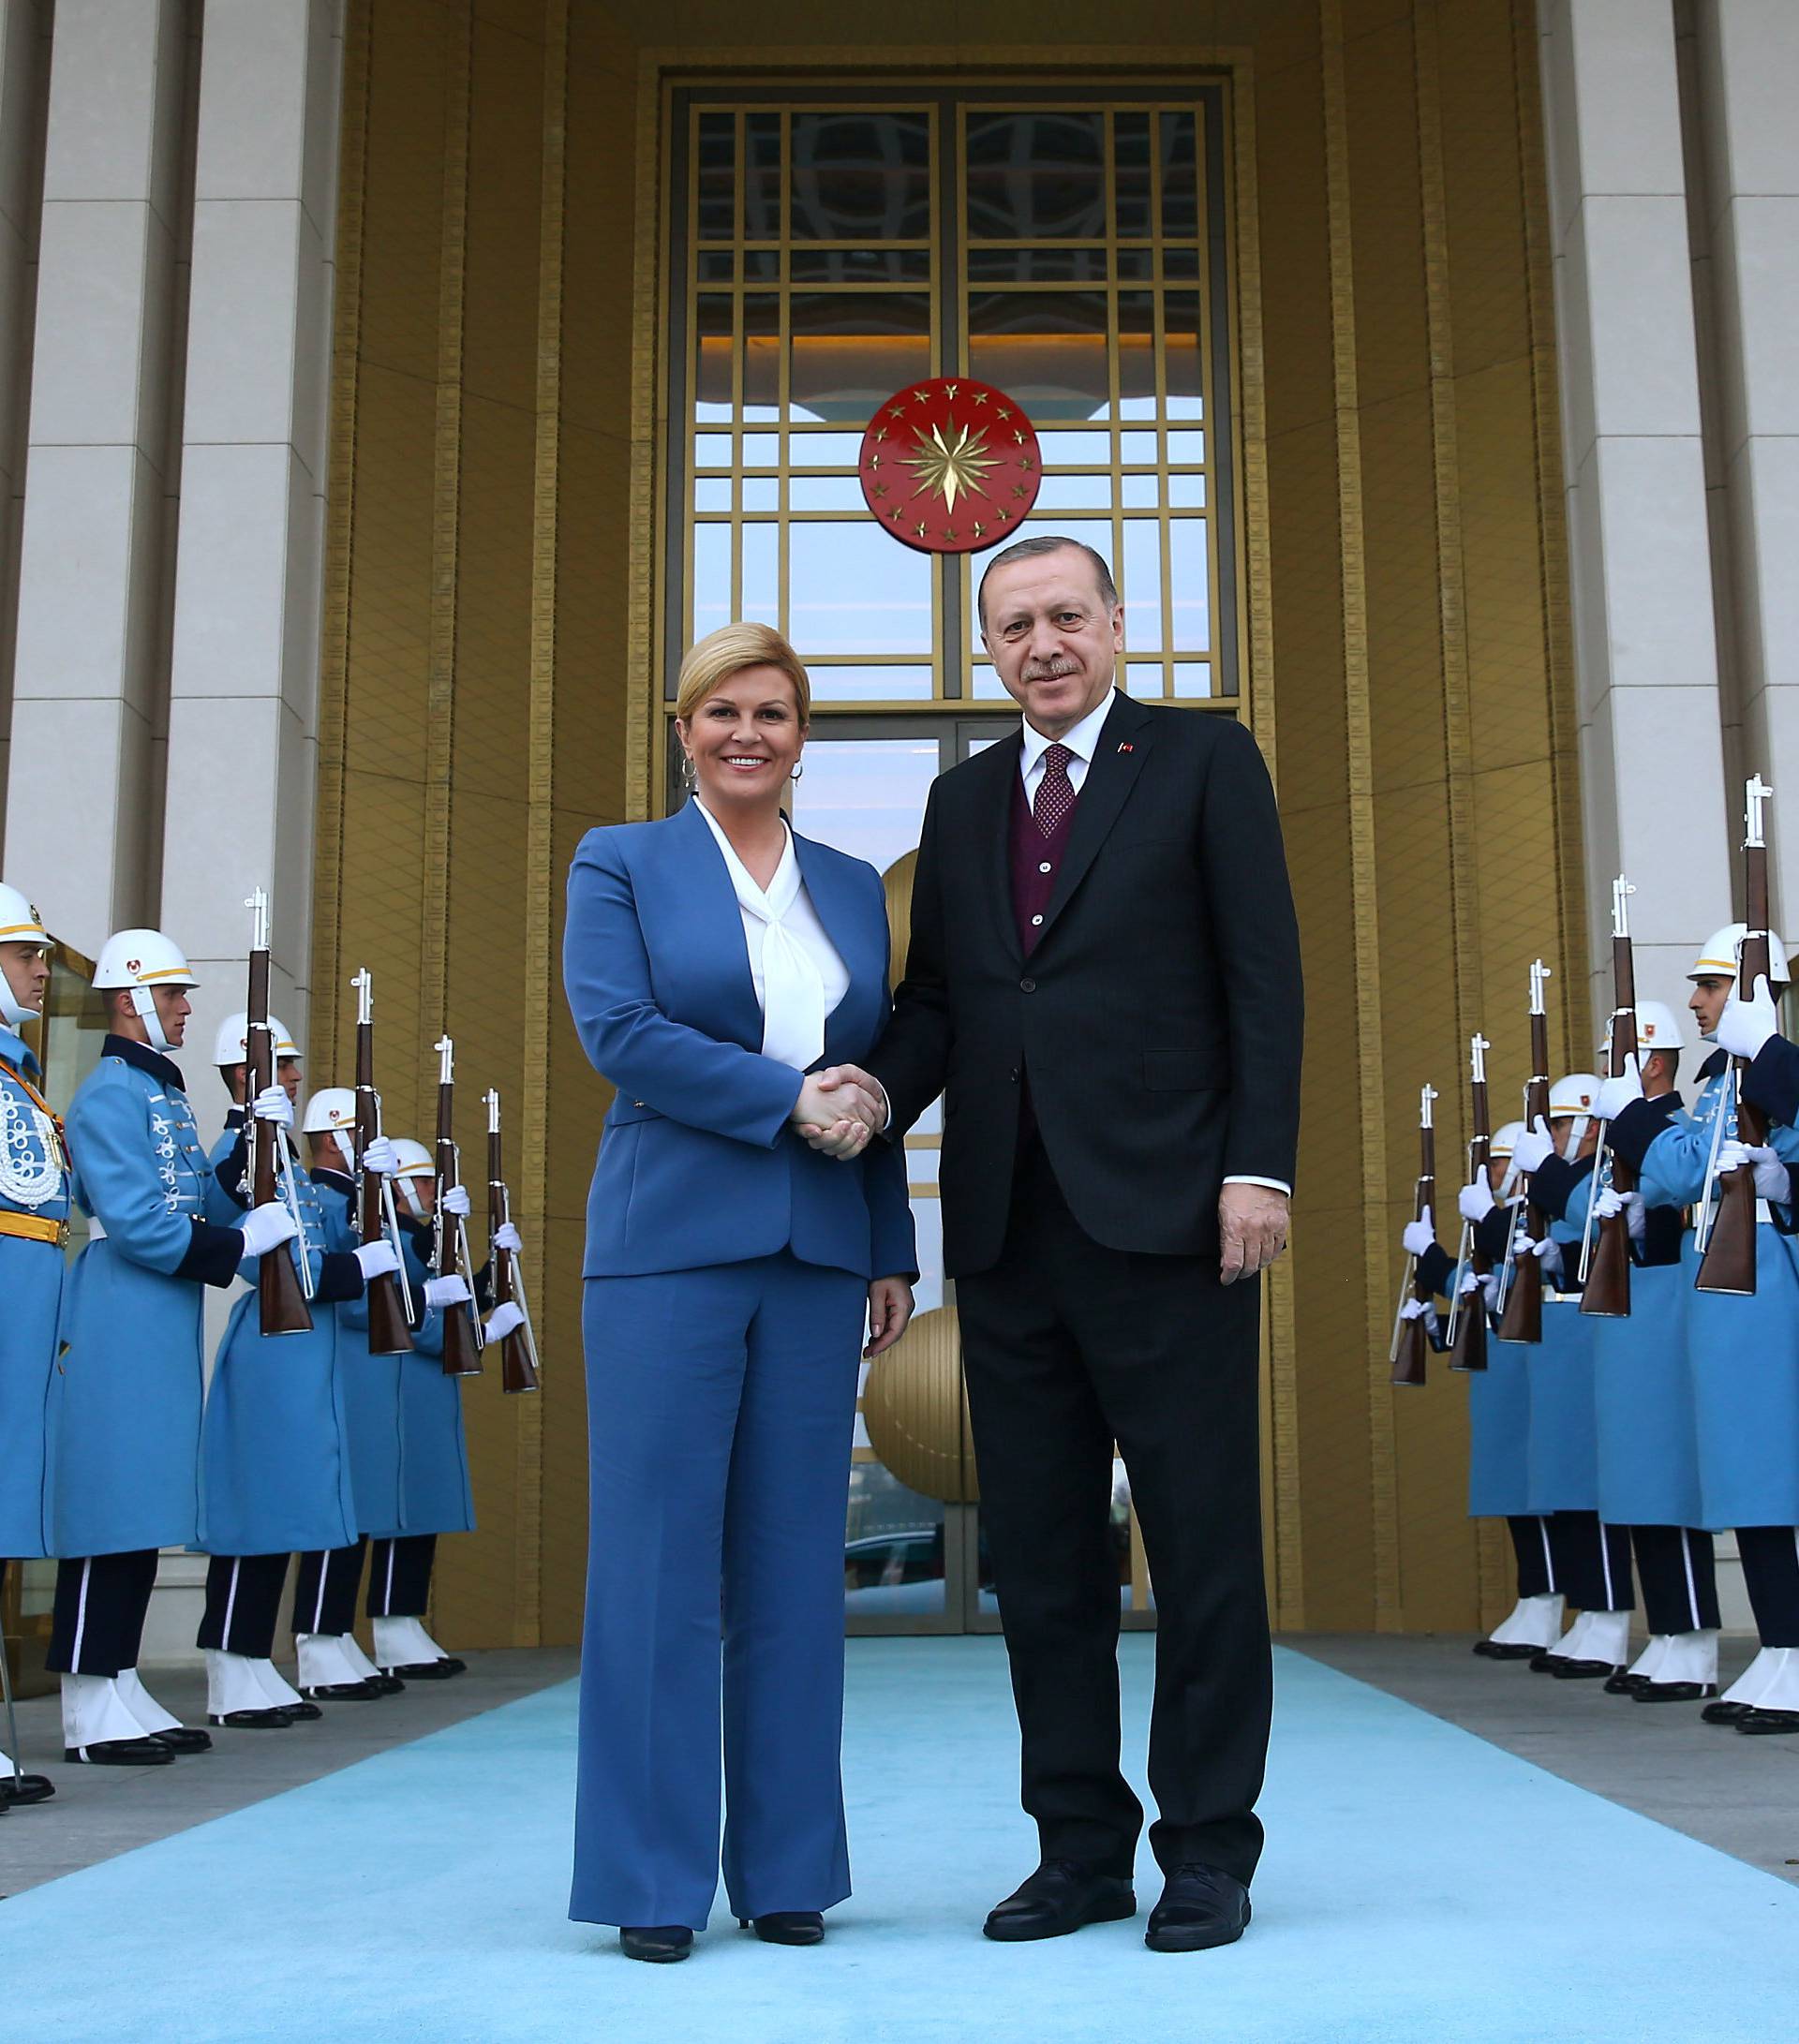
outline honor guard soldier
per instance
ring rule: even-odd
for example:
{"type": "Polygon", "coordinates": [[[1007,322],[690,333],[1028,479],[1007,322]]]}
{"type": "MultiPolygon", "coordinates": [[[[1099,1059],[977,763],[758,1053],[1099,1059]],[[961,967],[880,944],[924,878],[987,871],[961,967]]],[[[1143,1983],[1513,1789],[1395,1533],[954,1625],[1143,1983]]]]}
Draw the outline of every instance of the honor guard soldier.
{"type": "Polygon", "coordinates": [[[1529,1384],[1529,1475],[1531,1508],[1549,1520],[1550,1537],[1558,1553],[1560,1585],[1580,1614],[1568,1633],[1530,1664],[1534,1670],[1567,1679],[1610,1679],[1625,1669],[1634,1599],[1628,1532],[1603,1522],[1598,1512],[1598,1446],[1590,1322],[1579,1312],[1581,1225],[1568,1218],[1569,1196],[1594,1168],[1599,1131],[1595,1112],[1600,1081],[1591,1073],[1561,1076],[1550,1089],[1548,1122],[1518,1135],[1512,1164],[1530,1179],[1530,1201],[1551,1222],[1542,1243],[1532,1243],[1521,1234],[1513,1255],[1539,1253],[1544,1269],[1542,1339],[1524,1349],[1529,1384]]]}
{"type": "MultiPolygon", "coordinates": [[[[1488,1341],[1485,1369],[1469,1372],[1469,1517],[1504,1517],[1514,1549],[1518,1594],[1511,1613],[1473,1649],[1476,1654],[1497,1662],[1540,1655],[1559,1636],[1563,1606],[1546,1519],[1528,1511],[1528,1378],[1523,1347],[1488,1341]]],[[[1494,1273],[1503,1265],[1516,1210],[1515,1177],[1510,1168],[1513,1146],[1524,1124],[1512,1121],[1490,1138],[1486,1177],[1462,1188],[1457,1209],[1468,1228],[1470,1243],[1494,1273]]],[[[1454,1259],[1435,1241],[1429,1215],[1405,1225],[1402,1247],[1417,1258],[1416,1281],[1467,1311],[1488,1314],[1490,1333],[1496,1333],[1497,1276],[1480,1279],[1471,1262],[1454,1259]]]]}
{"type": "MultiPolygon", "coordinates": [[[[464,1671],[467,1664],[439,1646],[424,1625],[439,1534],[474,1531],[475,1522],[462,1413],[461,1380],[442,1370],[444,1314],[470,1311],[470,1293],[463,1279],[431,1276],[429,1248],[436,1204],[436,1170],[433,1153],[421,1143],[401,1137],[394,1144],[399,1162],[394,1182],[404,1209],[400,1226],[408,1238],[409,1276],[425,1310],[413,1334],[413,1353],[397,1357],[399,1385],[398,1465],[391,1488],[384,1480],[379,1494],[397,1502],[389,1525],[382,1527],[364,1515],[361,1529],[372,1537],[365,1611],[372,1623],[376,1663],[385,1673],[407,1680],[443,1680],[464,1671]]],[[[465,1189],[454,1185],[446,1191],[446,1211],[466,1213],[469,1203],[465,1189]]],[[[476,1273],[475,1302],[484,1295],[483,1273],[476,1273]]]]}
{"type": "MultiPolygon", "coordinates": [[[[1613,1149],[1636,1168],[1646,1203],[1694,1207],[1716,1196],[1717,1177],[1733,1170],[1752,1171],[1757,1202],[1755,1291],[1747,1296],[1696,1288],[1702,1260],[1692,1230],[1682,1245],[1687,1364],[1692,1394],[1702,1526],[1733,1530],[1762,1649],[1748,1669],[1702,1715],[1749,1733],[1799,1731],[1799,1259],[1792,1235],[1791,1163],[1799,1162],[1799,1132],[1777,1125],[1770,1144],[1751,1152],[1737,1141],[1730,1054],[1719,1046],[1702,1065],[1690,1119],[1673,1124],[1657,1114],[1655,1102],[1637,1097],[1629,1072],[1607,1085],[1613,1149]]],[[[1718,929],[1702,948],[1688,975],[1694,989],[1689,1003],[1704,1040],[1712,1042],[1737,975],[1746,926],[1737,922],[1718,929]]],[[[1769,938],[1774,995],[1783,994],[1790,977],[1785,947],[1769,938]]]]}
{"type": "MultiPolygon", "coordinates": [[[[368,1413],[386,1415],[385,1425],[397,1444],[400,1356],[370,1354],[366,1300],[362,1296],[334,1306],[347,1439],[350,1501],[347,1539],[305,1547],[300,1553],[292,1611],[302,1693],[313,1701],[372,1700],[402,1690],[404,1682],[379,1673],[353,1636],[355,1610],[366,1545],[363,1530],[370,1520],[364,1499],[382,1464],[367,1456],[368,1413]]],[[[326,1088],[315,1092],[306,1103],[301,1125],[308,1146],[309,1173],[332,1230],[353,1239],[357,1191],[355,1141],[356,1098],[350,1088],[326,1088]]],[[[391,1177],[396,1162],[394,1144],[378,1136],[361,1160],[369,1170],[391,1177]]],[[[398,1252],[388,1269],[399,1266],[398,1252]]]]}
{"type": "MultiPolygon", "coordinates": [[[[291,1148],[290,1130],[302,1073],[299,1050],[283,1025],[269,1017],[276,1080],[249,1105],[266,1138],[283,1147],[277,1176],[300,1233],[282,1249],[301,1273],[311,1326],[265,1334],[255,1262],[243,1268],[253,1287],[236,1301],[216,1356],[203,1420],[201,1546],[212,1556],[199,1644],[206,1653],[210,1722],[237,1728],[280,1728],[320,1712],[280,1677],[272,1661],[280,1595],[291,1552],[341,1548],[357,1538],[349,1466],[348,1399],[335,1306],[362,1296],[367,1279],[396,1268],[397,1257],[386,1242],[357,1246],[341,1200],[323,1200],[291,1148]]],[[[244,1101],[249,1068],[248,1016],[241,1012],[220,1025],[215,1059],[234,1103],[212,1160],[224,1214],[250,1204],[244,1101]]]]}
{"type": "Polygon", "coordinates": [[[202,1286],[229,1287],[242,1260],[290,1238],[295,1222],[279,1202],[258,1207],[230,1227],[206,1218],[215,1183],[173,1054],[183,1042],[195,979],[181,950],[158,930],[120,930],[103,945],[94,978],[109,1024],[98,1066],[78,1090],[67,1112],[76,1199],[105,1231],[85,1245],[67,1283],[51,1414],[54,1448],[52,1546],[60,1559],[49,1667],[62,1674],[66,1757],[109,1766],[156,1764],[210,1745],[206,1732],[184,1727],[145,1691],[136,1666],[161,1547],[194,1547],[199,1535],[198,1477],[203,1390],[202,1286]]]}
{"type": "MultiPolygon", "coordinates": [[[[1680,1269],[1683,1210],[1673,1203],[1648,1204],[1641,1188],[1623,1193],[1612,1186],[1609,1145],[1601,1167],[1575,1182],[1567,1200],[1567,1217],[1586,1229],[1622,1211],[1627,1217],[1630,1253],[1628,1313],[1588,1318],[1594,1359],[1599,1509],[1603,1523],[1628,1527],[1643,1592],[1649,1643],[1628,1671],[1607,1681],[1606,1690],[1649,1703],[1702,1700],[1716,1694],[1719,1622],[1713,1535],[1702,1530],[1697,1448],[1686,1347],[1686,1304],[1689,1284],[1680,1269]]],[[[1690,1126],[1675,1084],[1685,1039],[1677,1015],[1662,1002],[1642,1001],[1634,1009],[1642,1094],[1664,1126],[1690,1126]]]]}
{"type": "MultiPolygon", "coordinates": [[[[0,883],[0,1581],[9,1560],[45,1559],[52,1551],[47,1419],[68,1233],[69,1177],[62,1127],[41,1090],[42,1071],[20,1032],[40,1015],[50,978],[49,934],[37,911],[17,889],[0,883]]],[[[0,1808],[42,1801],[54,1793],[47,1777],[19,1773],[17,1754],[0,1750],[0,1808]]],[[[7,1746],[13,1744],[12,1715],[7,1708],[7,1746]]]]}

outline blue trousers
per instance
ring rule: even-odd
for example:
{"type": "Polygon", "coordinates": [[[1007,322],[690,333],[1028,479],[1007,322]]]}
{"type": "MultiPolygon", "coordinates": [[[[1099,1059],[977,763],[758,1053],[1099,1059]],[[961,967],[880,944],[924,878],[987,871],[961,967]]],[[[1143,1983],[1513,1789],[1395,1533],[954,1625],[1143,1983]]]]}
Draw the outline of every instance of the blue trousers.
{"type": "Polygon", "coordinates": [[[851,1892],[840,1761],[842,1700],[844,1523],[866,1281],[848,1272],[802,1264],[786,1253],[684,1272],[586,1280],[584,1308],[590,1459],[589,1561],[582,1664],[572,1918],[612,1925],[706,1925],[720,1874],[721,1742],[726,1818],[721,1860],[731,1908],[740,1917],[827,1908],[851,1892]]]}

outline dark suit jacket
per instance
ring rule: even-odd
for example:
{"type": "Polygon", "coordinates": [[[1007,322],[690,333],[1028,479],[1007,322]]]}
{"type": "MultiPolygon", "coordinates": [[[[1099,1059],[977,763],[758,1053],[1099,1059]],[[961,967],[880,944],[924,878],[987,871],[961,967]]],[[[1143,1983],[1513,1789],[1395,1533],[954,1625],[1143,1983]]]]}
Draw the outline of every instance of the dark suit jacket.
{"type": "Polygon", "coordinates": [[[1226,1175],[1294,1179],[1303,1014],[1299,941],[1271,781],[1249,732],[1228,717],[1138,704],[1121,694],[1102,729],[1037,947],[1024,959],[1010,894],[1008,827],[1022,744],[1016,733],[937,780],[927,809],[914,881],[910,954],[892,1020],[868,1067],[888,1091],[893,1141],[946,1090],[941,1179],[946,1268],[952,1277],[983,1271],[998,1260],[1006,1229],[1024,1079],[1058,1182],[1082,1229],[1108,1248],[1195,1255],[1216,1246],[1216,1202],[1226,1175]]]}

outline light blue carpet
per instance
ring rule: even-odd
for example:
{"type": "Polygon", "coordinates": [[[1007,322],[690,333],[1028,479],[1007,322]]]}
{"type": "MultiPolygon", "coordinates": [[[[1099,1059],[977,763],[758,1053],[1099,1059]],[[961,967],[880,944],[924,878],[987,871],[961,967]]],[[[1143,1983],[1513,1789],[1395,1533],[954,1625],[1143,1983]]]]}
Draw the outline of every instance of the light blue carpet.
{"type": "MultiPolygon", "coordinates": [[[[1557,1780],[1455,1728],[1292,1652],[1279,1655],[1277,1731],[1265,1814],[1271,1834],[1247,1940],[1226,1952],[1173,1957],[1145,1951],[1140,1918],[1041,1946],[997,1948],[977,1934],[982,1914],[1035,1859],[1016,1803],[1016,1736],[999,1642],[852,1641],[847,1770],[857,1889],[813,1952],[763,1947],[720,1916],[688,1963],[654,1969],[622,1960],[611,1933],[565,1920],[575,1697],[567,1684],[7,1902],[0,1915],[7,2037],[222,2044],[478,2044],[592,2038],[611,2044],[992,2044],[1027,2037],[1060,2044],[1215,2039],[1221,2044],[1651,2038],[1756,2044],[1792,2034],[1799,1986],[1799,1894],[1780,1881],[1557,1780]]],[[[1142,1752],[1151,1642],[1124,1641],[1127,1748],[1142,1752]]],[[[1138,1874],[1146,1907],[1158,1887],[1146,1851],[1138,1874]]]]}

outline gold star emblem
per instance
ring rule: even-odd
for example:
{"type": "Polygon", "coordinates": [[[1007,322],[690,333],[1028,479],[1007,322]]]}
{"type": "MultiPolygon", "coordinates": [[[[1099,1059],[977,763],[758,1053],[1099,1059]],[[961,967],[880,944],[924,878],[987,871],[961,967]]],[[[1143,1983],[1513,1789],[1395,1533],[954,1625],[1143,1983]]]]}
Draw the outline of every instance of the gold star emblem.
{"type": "Polygon", "coordinates": [[[953,403],[958,394],[959,385],[955,383],[949,383],[944,386],[946,398],[953,403]]]}
{"type": "Polygon", "coordinates": [[[1030,472],[1033,466],[1031,457],[1021,456],[1018,458],[1017,465],[1019,469],[1024,472],[1030,472]]]}
{"type": "Polygon", "coordinates": [[[879,483],[873,486],[872,494],[876,499],[884,498],[889,494],[888,485],[885,483],[879,483]]]}
{"type": "Polygon", "coordinates": [[[984,536],[985,526],[976,520],[973,525],[974,537],[978,541],[984,536]]]}
{"type": "Polygon", "coordinates": [[[924,404],[929,402],[929,393],[922,389],[913,393],[913,399],[919,403],[924,404]]]}
{"type": "Polygon", "coordinates": [[[1025,437],[1021,430],[1014,429],[1012,437],[1016,444],[1022,446],[1025,437]]]}
{"type": "Polygon", "coordinates": [[[901,516],[900,508],[896,506],[888,513],[890,520],[897,524],[901,516]]]}
{"type": "Polygon", "coordinates": [[[1010,409],[1003,407],[997,413],[998,418],[1002,422],[1010,419],[1013,415],[1010,409]]]}
{"type": "Polygon", "coordinates": [[[920,539],[924,539],[927,535],[927,525],[921,521],[915,526],[915,536],[920,539]]]}
{"type": "Polygon", "coordinates": [[[986,450],[985,434],[964,425],[945,439],[944,427],[933,424],[929,433],[915,428],[917,452],[904,458],[917,479],[919,489],[942,496],[952,514],[958,495],[986,494],[984,485],[987,472],[997,464],[997,458],[986,450]]]}
{"type": "Polygon", "coordinates": [[[882,456],[878,453],[870,455],[869,465],[871,470],[877,470],[882,465],[882,456]]]}
{"type": "Polygon", "coordinates": [[[982,391],[976,393],[973,401],[976,407],[985,406],[989,400],[988,393],[982,391]]]}
{"type": "Polygon", "coordinates": [[[954,527],[945,526],[943,536],[945,541],[953,542],[957,540],[958,535],[954,527]]]}
{"type": "Polygon", "coordinates": [[[901,399],[889,406],[890,416],[899,417],[902,415],[907,400],[901,399]]]}
{"type": "Polygon", "coordinates": [[[1015,498],[1023,498],[1025,491],[1022,485],[1016,484],[1011,487],[1011,496],[1015,498]]]}

